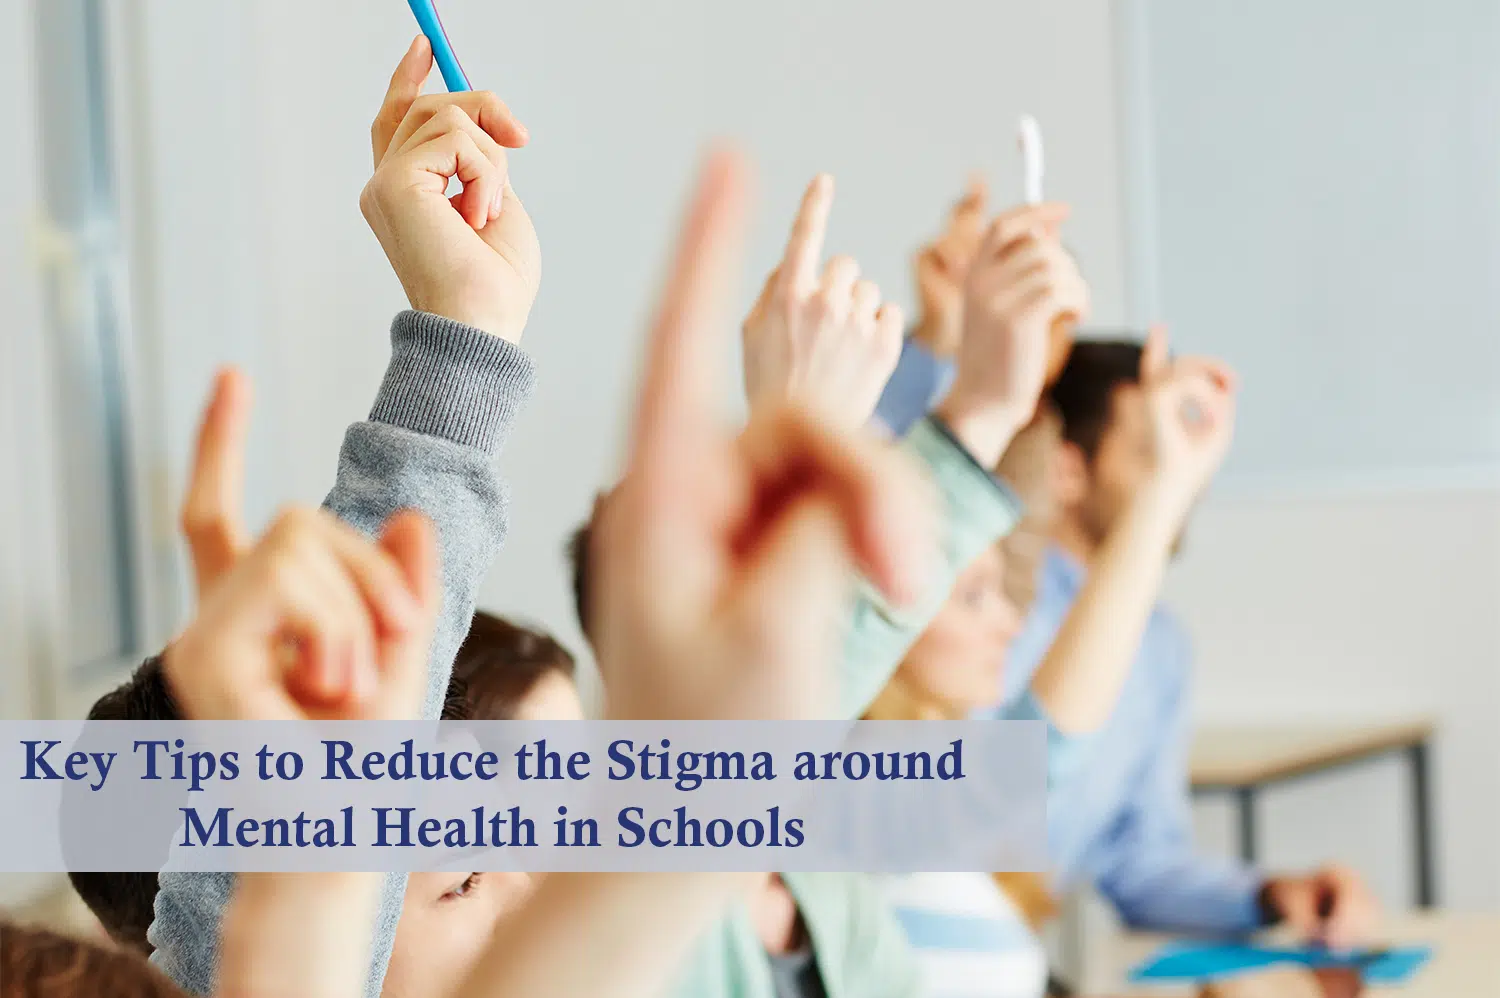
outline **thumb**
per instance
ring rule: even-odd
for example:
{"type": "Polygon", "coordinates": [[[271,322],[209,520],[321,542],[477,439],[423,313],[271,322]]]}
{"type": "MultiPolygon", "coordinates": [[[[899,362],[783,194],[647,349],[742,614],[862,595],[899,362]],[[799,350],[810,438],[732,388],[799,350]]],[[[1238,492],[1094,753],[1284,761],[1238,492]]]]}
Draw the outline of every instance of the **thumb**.
{"type": "Polygon", "coordinates": [[[439,575],[437,541],[432,524],[420,513],[402,510],[386,520],[377,545],[391,557],[401,572],[419,609],[417,625],[402,632],[383,634],[378,654],[382,677],[381,713],[388,719],[416,718],[420,713],[422,696],[426,686],[429,647],[443,595],[439,575]]]}
{"type": "Polygon", "coordinates": [[[480,236],[487,244],[504,258],[534,292],[539,285],[540,277],[539,271],[540,249],[534,226],[524,206],[507,179],[503,188],[503,198],[498,216],[479,230],[480,236]]]}

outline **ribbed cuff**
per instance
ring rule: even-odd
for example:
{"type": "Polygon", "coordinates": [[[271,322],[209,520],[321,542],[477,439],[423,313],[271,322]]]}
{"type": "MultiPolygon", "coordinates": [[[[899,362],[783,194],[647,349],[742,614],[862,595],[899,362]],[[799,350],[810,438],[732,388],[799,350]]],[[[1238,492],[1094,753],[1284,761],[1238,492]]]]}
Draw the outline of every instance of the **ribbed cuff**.
{"type": "Polygon", "coordinates": [[[528,355],[514,344],[469,326],[433,314],[407,310],[398,315],[391,326],[392,358],[368,419],[494,453],[502,446],[511,423],[529,400],[535,384],[535,364],[528,355]]]}

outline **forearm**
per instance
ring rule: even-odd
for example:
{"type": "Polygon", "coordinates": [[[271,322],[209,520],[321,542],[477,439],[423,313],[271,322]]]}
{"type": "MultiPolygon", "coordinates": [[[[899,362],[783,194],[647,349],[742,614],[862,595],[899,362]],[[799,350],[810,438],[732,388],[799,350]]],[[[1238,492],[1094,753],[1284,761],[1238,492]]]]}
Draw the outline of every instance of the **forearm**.
{"type": "Polygon", "coordinates": [[[1175,506],[1149,485],[1132,500],[1125,514],[1106,537],[1084,585],[1032,679],[1030,691],[1060,731],[1075,735],[1096,732],[1110,717],[1143,635],[1158,596],[1169,555],[1181,520],[1175,506]]]}
{"type": "Polygon", "coordinates": [[[851,614],[841,669],[841,706],[844,717],[859,717],[889,680],[910,646],[940,609],[960,572],[986,547],[1011,530],[1022,515],[1019,501],[982,466],[944,426],[931,420],[921,421],[901,446],[924,468],[940,499],[941,548],[918,599],[906,607],[891,607],[870,586],[864,586],[851,614]]]}
{"type": "Polygon", "coordinates": [[[215,998],[252,998],[294,994],[301,998],[356,998],[363,993],[370,954],[372,917],[381,887],[382,875],[366,873],[266,873],[240,875],[225,917],[220,972],[215,998]]]}
{"type": "Polygon", "coordinates": [[[534,367],[528,356],[513,344],[450,320],[424,313],[406,312],[397,317],[392,328],[393,356],[368,421],[349,428],[341,451],[336,481],[324,504],[332,512],[366,534],[374,535],[386,518],[403,509],[417,510],[431,520],[438,533],[444,603],[433,638],[423,718],[439,717],[456,653],[471,624],[477,593],[506,535],[508,495],[495,467],[496,458],[534,385],[534,367]]]}
{"type": "Polygon", "coordinates": [[[488,949],[458,993],[463,998],[653,998],[664,992],[704,928],[723,912],[734,898],[764,880],[764,874],[726,873],[554,873],[543,879],[528,903],[498,924],[488,949]]]}
{"type": "Polygon", "coordinates": [[[987,470],[995,468],[1009,444],[1031,417],[1031,413],[1016,405],[995,403],[986,399],[973,397],[961,388],[957,388],[938,404],[933,413],[952,433],[974,459],[987,470]]]}
{"type": "Polygon", "coordinates": [[[1101,880],[1099,886],[1127,924],[1136,930],[1214,935],[1239,935],[1261,928],[1263,919],[1258,896],[1265,879],[1257,870],[1238,864],[1190,854],[1173,858],[1149,858],[1135,868],[1119,871],[1101,880]]]}

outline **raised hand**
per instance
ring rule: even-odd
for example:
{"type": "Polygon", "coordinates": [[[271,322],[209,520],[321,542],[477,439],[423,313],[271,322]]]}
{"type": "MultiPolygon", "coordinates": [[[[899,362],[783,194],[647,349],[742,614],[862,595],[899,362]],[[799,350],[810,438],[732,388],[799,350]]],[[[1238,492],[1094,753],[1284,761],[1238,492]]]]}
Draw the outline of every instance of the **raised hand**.
{"type": "Polygon", "coordinates": [[[939,412],[981,462],[992,467],[1016,431],[1031,419],[1040,396],[1052,358],[1053,329],[1065,322],[1077,323],[1087,316],[1090,303],[1088,287],[1055,233],[1069,210],[1058,203],[1017,208],[998,217],[991,226],[969,272],[965,287],[964,332],[958,352],[955,382],[939,412]]]}
{"type": "Polygon", "coordinates": [[[715,425],[714,327],[722,316],[726,284],[740,243],[745,197],[744,168],[735,156],[721,152],[709,158],[685,225],[652,331],[626,477],[599,509],[593,540],[592,622],[613,718],[806,718],[827,716],[832,707],[834,663],[852,565],[898,601],[914,594],[929,554],[931,514],[923,482],[890,450],[834,429],[794,401],[755,410],[738,438],[715,425]]]}
{"type": "Polygon", "coordinates": [[[825,174],[815,177],[805,194],[782,261],[771,273],[742,330],[746,395],[753,410],[796,403],[821,414],[835,427],[852,430],[867,423],[899,357],[904,321],[899,306],[883,303],[878,286],[859,277],[859,265],[847,255],[832,258],[820,275],[818,271],[834,194],[833,178],[825,174]]]}
{"type": "Polygon", "coordinates": [[[952,208],[944,231],[937,239],[921,248],[914,261],[917,294],[921,310],[913,336],[937,356],[950,358],[956,354],[963,330],[964,285],[972,262],[984,238],[988,195],[987,186],[982,177],[976,175],[970,182],[965,194],[952,208]]]}
{"type": "Polygon", "coordinates": [[[419,96],[433,62],[426,37],[418,36],[398,67],[371,133],[377,168],[361,196],[361,208],[403,285],[412,307],[454,319],[514,342],[519,341],[540,283],[540,251],[534,227],[510,184],[505,149],[523,146],[529,135],[492,92],[419,96]],[[459,178],[464,188],[450,199],[446,192],[451,178],[459,178]]]}
{"type": "Polygon", "coordinates": [[[1237,382],[1234,372],[1221,361],[1203,357],[1169,359],[1165,329],[1157,325],[1150,331],[1142,355],[1141,384],[1146,396],[1153,426],[1155,453],[1155,481],[1174,503],[1178,515],[1184,517],[1223,462],[1233,436],[1237,382]]]}
{"type": "Polygon", "coordinates": [[[425,684],[428,645],[439,602],[434,534],[426,520],[414,513],[397,514],[386,523],[378,542],[371,542],[323,510],[293,509],[282,514],[254,547],[244,548],[239,523],[242,422],[233,417],[243,380],[237,373],[221,375],[204,423],[189,492],[192,521],[200,527],[189,539],[201,591],[197,616],[165,653],[165,675],[186,716],[195,719],[396,719],[417,717],[425,684]]]}

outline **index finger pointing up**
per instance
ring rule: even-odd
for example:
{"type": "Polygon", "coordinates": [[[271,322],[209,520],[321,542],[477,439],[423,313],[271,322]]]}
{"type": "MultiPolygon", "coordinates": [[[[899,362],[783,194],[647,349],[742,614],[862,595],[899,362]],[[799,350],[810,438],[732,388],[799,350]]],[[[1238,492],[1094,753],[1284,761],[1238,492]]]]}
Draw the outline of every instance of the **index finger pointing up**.
{"type": "Polygon", "coordinates": [[[200,595],[233,565],[248,544],[241,505],[244,479],[244,451],[250,403],[250,384],[240,371],[227,367],[215,379],[213,394],[203,416],[188,487],[181,514],[181,525],[188,543],[200,595]]]}
{"type": "Polygon", "coordinates": [[[697,190],[682,231],[650,335],[633,437],[631,472],[655,484],[678,468],[692,468],[699,457],[707,429],[715,425],[716,371],[715,327],[721,322],[742,241],[748,185],[744,160],[735,152],[719,148],[710,154],[700,174],[697,190]]]}
{"type": "Polygon", "coordinates": [[[798,291],[809,291],[818,285],[818,275],[834,193],[833,177],[825,173],[817,175],[806,190],[788,242],[781,274],[786,287],[798,291]]]}

